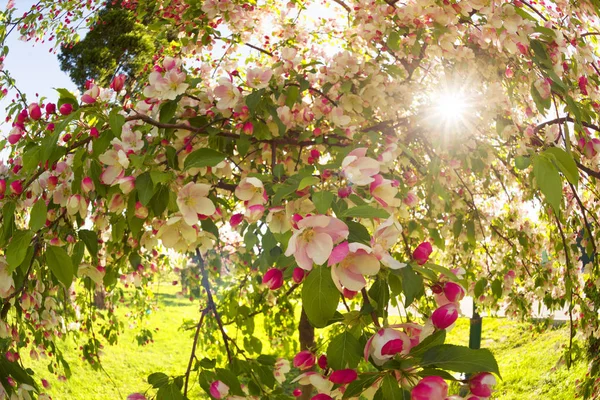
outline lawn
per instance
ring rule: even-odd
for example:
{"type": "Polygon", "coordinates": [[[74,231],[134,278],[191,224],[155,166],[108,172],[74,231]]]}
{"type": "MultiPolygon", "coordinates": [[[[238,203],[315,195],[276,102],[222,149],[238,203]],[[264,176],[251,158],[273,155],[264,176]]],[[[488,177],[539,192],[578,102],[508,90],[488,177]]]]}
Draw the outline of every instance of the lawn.
{"type": "MultiPolygon", "coordinates": [[[[198,315],[198,305],[186,299],[177,298],[175,294],[176,288],[163,286],[158,297],[159,311],[150,313],[147,322],[147,327],[160,327],[154,334],[154,343],[139,347],[135,339],[136,329],[124,331],[117,346],[106,345],[102,359],[106,374],[94,370],[79,358],[79,343],[69,338],[62,345],[74,375],[66,382],[59,381],[47,369],[48,360],[32,361],[23,356],[25,364],[32,367],[37,376],[45,378],[51,383],[50,394],[54,400],[92,400],[123,399],[132,392],[145,391],[149,386],[143,382],[150,373],[160,371],[168,374],[179,375],[184,372],[190,353],[192,331],[179,330],[183,321],[196,319],[198,315]]],[[[568,328],[564,326],[538,334],[531,324],[519,323],[502,318],[485,318],[483,324],[482,347],[489,348],[496,355],[503,378],[499,383],[494,399],[501,400],[560,399],[571,400],[575,398],[575,382],[585,374],[586,367],[584,362],[577,363],[570,372],[559,360],[568,337],[568,328]]],[[[468,345],[469,319],[460,319],[448,336],[448,343],[468,345]]],[[[190,398],[203,398],[200,389],[196,383],[192,388],[190,398]]]]}

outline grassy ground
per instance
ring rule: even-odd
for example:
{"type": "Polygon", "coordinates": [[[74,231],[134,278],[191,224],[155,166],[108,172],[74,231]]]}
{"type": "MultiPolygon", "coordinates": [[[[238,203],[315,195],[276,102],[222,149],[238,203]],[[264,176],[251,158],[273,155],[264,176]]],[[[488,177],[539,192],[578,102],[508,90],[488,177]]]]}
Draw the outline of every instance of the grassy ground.
{"type": "MultiPolygon", "coordinates": [[[[174,295],[175,288],[169,288],[165,291],[164,286],[159,299],[160,311],[151,313],[147,322],[148,327],[160,327],[154,334],[154,342],[140,348],[135,340],[136,330],[127,330],[119,339],[118,346],[105,346],[103,358],[104,368],[118,387],[118,391],[107,375],[94,370],[79,358],[79,344],[70,338],[62,346],[74,374],[67,382],[59,382],[47,369],[47,361],[31,361],[24,357],[25,364],[32,367],[37,376],[48,379],[52,386],[49,394],[56,400],[92,400],[123,399],[130,393],[139,391],[144,392],[148,387],[144,381],[150,373],[159,371],[174,375],[182,374],[187,364],[191,343],[191,332],[178,330],[183,321],[198,318],[198,306],[174,295]]],[[[575,399],[575,381],[585,375],[585,363],[579,363],[569,372],[559,360],[568,337],[568,328],[562,327],[538,334],[530,324],[520,323],[499,318],[485,318],[483,324],[482,347],[491,349],[497,358],[503,378],[499,383],[493,399],[502,400],[526,400],[534,399],[567,400],[575,399]]],[[[469,321],[462,318],[448,336],[448,343],[468,345],[469,321]]],[[[196,384],[189,398],[203,398],[196,384]]]]}
{"type": "MultiPolygon", "coordinates": [[[[493,399],[502,400],[528,400],[532,399],[557,400],[572,400],[577,398],[575,389],[577,379],[581,379],[586,373],[586,365],[583,361],[576,363],[569,371],[561,360],[565,345],[568,341],[568,327],[564,326],[552,329],[539,334],[531,324],[514,322],[503,318],[484,318],[482,333],[482,348],[489,348],[494,354],[498,362],[503,380],[499,381],[493,399]]],[[[457,344],[468,345],[469,329],[469,319],[461,319],[448,336],[448,342],[457,344]]]]}

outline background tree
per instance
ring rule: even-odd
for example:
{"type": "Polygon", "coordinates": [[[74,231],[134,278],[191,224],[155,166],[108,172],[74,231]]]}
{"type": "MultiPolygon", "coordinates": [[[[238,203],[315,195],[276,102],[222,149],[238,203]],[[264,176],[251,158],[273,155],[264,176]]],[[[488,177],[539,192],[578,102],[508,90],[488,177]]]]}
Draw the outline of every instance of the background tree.
{"type": "Polygon", "coordinates": [[[108,86],[115,74],[123,74],[136,80],[143,79],[148,73],[148,67],[153,64],[153,59],[168,42],[164,40],[158,40],[146,26],[153,20],[149,13],[142,21],[138,20],[136,11],[118,5],[109,4],[99,12],[94,24],[89,29],[83,40],[73,43],[63,45],[58,56],[63,71],[67,72],[73,81],[81,90],[85,89],[85,81],[94,80],[102,86],[108,86]]]}

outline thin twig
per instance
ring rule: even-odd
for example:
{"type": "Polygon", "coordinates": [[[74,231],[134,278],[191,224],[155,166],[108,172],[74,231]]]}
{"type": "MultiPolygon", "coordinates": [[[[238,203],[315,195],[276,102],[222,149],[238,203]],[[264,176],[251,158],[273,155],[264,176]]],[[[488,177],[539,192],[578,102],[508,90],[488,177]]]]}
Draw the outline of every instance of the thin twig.
{"type": "Polygon", "coordinates": [[[197,325],[193,341],[192,349],[189,360],[185,375],[184,393],[184,397],[187,396],[189,376],[190,376],[192,364],[195,357],[195,353],[200,330],[202,326],[204,318],[208,311],[208,307],[202,310],[200,319],[197,325]]]}

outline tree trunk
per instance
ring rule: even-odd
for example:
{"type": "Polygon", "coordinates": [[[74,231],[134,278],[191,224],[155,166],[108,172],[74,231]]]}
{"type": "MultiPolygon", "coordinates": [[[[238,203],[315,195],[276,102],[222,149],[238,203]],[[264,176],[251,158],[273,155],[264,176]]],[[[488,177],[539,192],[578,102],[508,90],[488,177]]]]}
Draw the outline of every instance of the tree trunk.
{"type": "MultiPolygon", "coordinates": [[[[310,324],[306,313],[302,310],[298,329],[299,331],[300,350],[310,350],[315,346],[314,337],[314,328],[310,324]]],[[[297,399],[304,400],[309,400],[312,396],[312,392],[313,388],[312,385],[303,385],[302,388],[302,395],[297,399]]]]}
{"type": "Polygon", "coordinates": [[[102,310],[106,309],[105,296],[105,292],[104,288],[97,288],[94,294],[94,304],[96,308],[102,310]]]}

